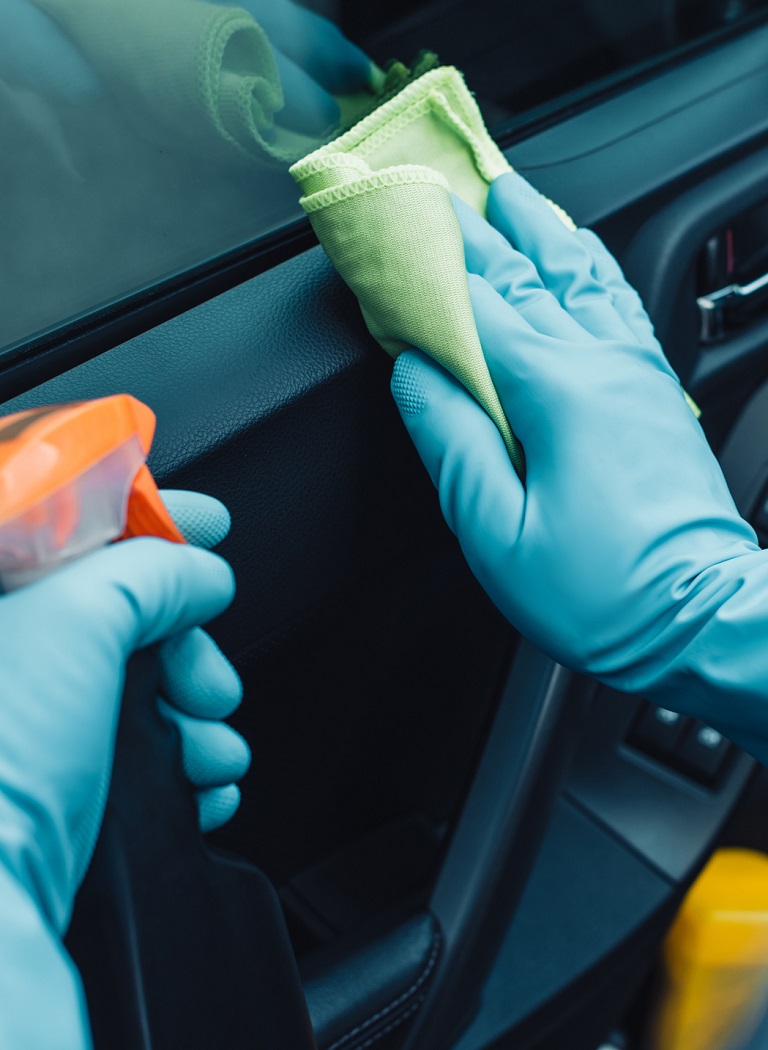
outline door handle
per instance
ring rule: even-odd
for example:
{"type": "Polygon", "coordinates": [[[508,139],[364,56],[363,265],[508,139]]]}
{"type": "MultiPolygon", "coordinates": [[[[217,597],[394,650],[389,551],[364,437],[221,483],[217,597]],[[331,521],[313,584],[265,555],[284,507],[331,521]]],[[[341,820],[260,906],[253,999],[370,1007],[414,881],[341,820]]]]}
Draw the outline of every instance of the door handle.
{"type": "Polygon", "coordinates": [[[759,309],[768,303],[768,272],[746,284],[732,283],[714,292],[699,296],[696,301],[699,309],[701,322],[700,338],[702,342],[713,342],[721,340],[732,330],[745,322],[759,309]]]}

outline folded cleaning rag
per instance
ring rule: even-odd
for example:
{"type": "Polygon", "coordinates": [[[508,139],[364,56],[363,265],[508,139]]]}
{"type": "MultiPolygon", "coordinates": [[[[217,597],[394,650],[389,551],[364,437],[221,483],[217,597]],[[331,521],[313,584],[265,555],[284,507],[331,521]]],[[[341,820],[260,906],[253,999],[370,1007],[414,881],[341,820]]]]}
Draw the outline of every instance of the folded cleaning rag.
{"type": "MultiPolygon", "coordinates": [[[[518,473],[523,471],[522,451],[505,416],[484,359],[476,329],[469,294],[462,237],[449,195],[454,192],[484,217],[490,182],[512,169],[488,133],[479,110],[460,73],[450,66],[424,73],[342,136],[305,157],[289,170],[303,190],[302,205],[331,261],[358,298],[369,331],[393,357],[409,347],[419,347],[443,365],[473,394],[498,426],[518,473]]],[[[558,215],[571,230],[576,227],[564,211],[552,203],[558,215]]]]}
{"type": "Polygon", "coordinates": [[[208,157],[236,154],[283,165],[291,163],[368,112],[396,83],[386,76],[368,89],[352,95],[335,96],[341,113],[341,126],[317,137],[282,125],[279,118],[285,102],[278,61],[269,38],[250,13],[235,4],[227,7],[199,0],[34,0],[35,4],[59,25],[141,133],[168,148],[179,148],[208,157]]]}

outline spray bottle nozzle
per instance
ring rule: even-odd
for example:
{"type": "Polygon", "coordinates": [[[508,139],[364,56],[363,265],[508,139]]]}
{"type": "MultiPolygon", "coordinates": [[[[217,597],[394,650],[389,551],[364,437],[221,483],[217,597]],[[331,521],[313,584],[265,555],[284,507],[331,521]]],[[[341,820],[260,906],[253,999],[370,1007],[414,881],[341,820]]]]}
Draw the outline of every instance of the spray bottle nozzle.
{"type": "Polygon", "coordinates": [[[155,414],[145,405],[129,395],[116,395],[101,399],[29,410],[0,419],[0,583],[5,591],[28,583],[58,566],[112,541],[151,534],[178,543],[185,542],[163,503],[146,462],[155,430],[155,414]]]}

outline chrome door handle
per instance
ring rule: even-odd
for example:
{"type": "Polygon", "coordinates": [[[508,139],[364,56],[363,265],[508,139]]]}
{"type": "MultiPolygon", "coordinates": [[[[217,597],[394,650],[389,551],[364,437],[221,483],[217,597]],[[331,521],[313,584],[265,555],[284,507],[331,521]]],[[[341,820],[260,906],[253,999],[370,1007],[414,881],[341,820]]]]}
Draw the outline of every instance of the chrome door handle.
{"type": "Polygon", "coordinates": [[[768,272],[745,285],[735,283],[724,287],[714,292],[699,296],[696,301],[700,312],[701,326],[700,337],[703,342],[712,342],[720,340],[734,327],[745,320],[747,315],[765,300],[768,304],[768,272]]]}

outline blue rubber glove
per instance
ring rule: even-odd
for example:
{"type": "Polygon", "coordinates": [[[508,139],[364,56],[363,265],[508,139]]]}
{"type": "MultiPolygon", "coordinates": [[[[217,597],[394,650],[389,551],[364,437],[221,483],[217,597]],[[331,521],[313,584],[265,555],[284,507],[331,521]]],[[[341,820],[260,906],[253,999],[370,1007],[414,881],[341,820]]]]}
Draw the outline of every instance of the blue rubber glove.
{"type": "MultiPolygon", "coordinates": [[[[126,661],[134,650],[174,637],[218,615],[231,601],[234,589],[231,570],[223,560],[205,551],[152,539],[137,539],[118,544],[86,557],[21,590],[0,599],[0,676],[3,700],[0,709],[0,932],[0,1046],[74,1049],[91,1045],[79,977],[59,941],[69,921],[75,892],[92,853],[103,814],[104,790],[111,766],[126,661]]],[[[202,694],[208,669],[200,667],[202,694]]]]}
{"type": "Polygon", "coordinates": [[[46,94],[66,102],[82,103],[98,97],[101,92],[99,80],[77,48],[49,17],[28,0],[2,0],[0,7],[0,80],[5,80],[11,85],[46,94]]]}
{"type": "MultiPolygon", "coordinates": [[[[339,107],[333,96],[358,93],[369,87],[374,73],[372,63],[358,47],[350,42],[334,24],[327,19],[289,0],[240,0],[239,6],[247,10],[266,33],[273,47],[283,87],[285,104],[279,115],[280,124],[294,131],[321,136],[335,128],[341,119],[339,107]]],[[[232,6],[231,0],[213,0],[217,3],[232,6]]]]}
{"type": "Polygon", "coordinates": [[[516,475],[494,424],[458,383],[424,354],[408,351],[396,361],[392,389],[407,428],[438,490],[443,512],[478,580],[511,623],[557,660],[622,690],[641,692],[664,706],[692,714],[721,730],[764,761],[768,760],[768,553],[759,550],[753,529],[738,514],[717,462],[652,329],[642,304],[599,239],[588,231],[570,232],[522,178],[508,173],[491,185],[487,224],[459,201],[455,205],[463,231],[472,303],[482,347],[504,409],[523,446],[528,466],[524,485],[516,475]]]}
{"type": "MultiPolygon", "coordinates": [[[[169,639],[158,648],[163,676],[163,692],[168,702],[159,701],[160,708],[167,719],[175,724],[180,732],[183,764],[186,775],[196,788],[201,830],[207,832],[219,827],[232,817],[239,805],[240,795],[236,782],[242,779],[250,764],[250,750],[241,736],[220,720],[233,713],[241,701],[242,689],[239,677],[210,637],[198,627],[169,639]]],[[[229,533],[230,517],[228,510],[217,500],[199,493],[180,490],[164,490],[161,494],[167,508],[187,541],[195,546],[209,548],[216,546],[229,533]]]]}

